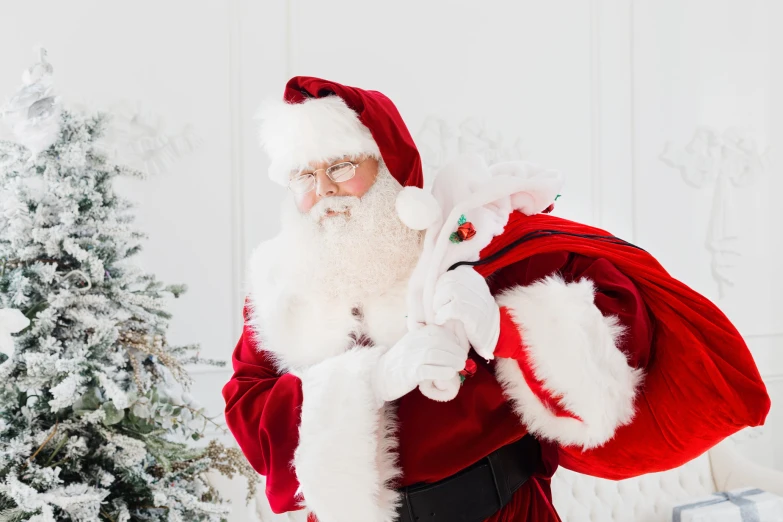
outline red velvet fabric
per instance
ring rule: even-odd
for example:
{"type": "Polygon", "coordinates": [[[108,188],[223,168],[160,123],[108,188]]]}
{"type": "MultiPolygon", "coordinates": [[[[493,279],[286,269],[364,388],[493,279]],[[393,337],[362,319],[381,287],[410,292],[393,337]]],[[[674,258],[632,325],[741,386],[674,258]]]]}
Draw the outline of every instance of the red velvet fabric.
{"type": "Polygon", "coordinates": [[[298,443],[298,430],[302,400],[301,380],[289,374],[280,375],[275,371],[273,362],[265,351],[259,351],[252,331],[246,321],[243,332],[236,346],[232,359],[234,374],[222,391],[226,403],[225,414],[229,427],[249,462],[258,473],[267,477],[266,492],[272,509],[276,514],[299,509],[298,501],[293,497],[299,484],[291,469],[291,462],[298,443]]]}
{"type": "Polygon", "coordinates": [[[421,188],[423,184],[422,164],[418,150],[403,120],[396,107],[390,99],[380,92],[342,85],[338,83],[313,77],[297,76],[289,80],[284,91],[284,100],[289,103],[300,103],[309,97],[318,98],[331,95],[336,95],[343,99],[348,107],[358,114],[360,120],[369,130],[380,151],[385,164],[393,176],[404,186],[415,186],[421,188]]]}
{"type": "Polygon", "coordinates": [[[501,314],[500,325],[500,334],[494,353],[495,357],[510,358],[517,358],[522,355],[523,345],[522,337],[508,310],[504,306],[499,309],[501,314]]]}
{"type": "MultiPolygon", "coordinates": [[[[528,241],[492,262],[476,267],[481,274],[489,276],[524,259],[537,260],[547,255],[562,256],[564,252],[599,260],[592,266],[600,272],[599,263],[615,267],[631,280],[644,300],[627,302],[619,314],[623,324],[636,328],[641,316],[634,308],[646,305],[654,319],[651,350],[633,348],[644,340],[635,335],[623,347],[635,366],[646,368],[646,376],[636,405],[637,412],[632,423],[619,429],[614,438],[602,447],[584,452],[574,448],[560,447],[559,464],[578,472],[617,480],[641,474],[674,468],[698,456],[728,436],[745,427],[762,425],[770,408],[770,400],[752,357],[739,332],[714,304],[682,283],[672,278],[651,255],[635,247],[568,235],[549,235],[528,241]]],[[[485,259],[517,239],[541,230],[580,235],[610,235],[604,231],[548,215],[526,216],[516,212],[511,215],[506,231],[481,252],[481,258],[485,259]]],[[[625,285],[618,280],[615,287],[604,279],[598,284],[599,292],[596,302],[599,308],[605,307],[625,285]]]]}
{"type": "MultiPolygon", "coordinates": [[[[417,390],[400,399],[397,404],[399,452],[399,462],[403,472],[401,485],[440,480],[461,470],[498,448],[519,439],[527,433],[519,418],[513,411],[495,377],[492,365],[470,352],[477,365],[476,374],[466,380],[458,396],[450,402],[440,403],[427,399],[417,390]]],[[[257,471],[267,477],[267,495],[273,510],[279,513],[297,508],[297,500],[292,496],[298,485],[290,464],[298,441],[299,407],[301,403],[301,383],[290,375],[276,376],[272,361],[256,346],[250,329],[246,327],[233,355],[235,374],[224,389],[227,423],[248,459],[257,471]]],[[[597,305],[604,314],[618,315],[628,330],[624,348],[634,362],[641,365],[648,360],[650,339],[648,318],[640,295],[628,279],[607,262],[582,256],[544,254],[499,267],[488,281],[493,294],[515,285],[526,285],[541,277],[557,272],[568,281],[590,276],[598,289],[608,289],[597,298],[597,305]]],[[[542,445],[542,459],[547,479],[558,465],[558,448],[553,445],[542,445]]],[[[541,510],[539,502],[519,497],[517,508],[509,507],[510,513],[541,510]]]]}
{"type": "Polygon", "coordinates": [[[532,478],[521,487],[513,496],[507,505],[498,512],[484,522],[561,522],[551,501],[550,479],[538,476],[532,478]]]}

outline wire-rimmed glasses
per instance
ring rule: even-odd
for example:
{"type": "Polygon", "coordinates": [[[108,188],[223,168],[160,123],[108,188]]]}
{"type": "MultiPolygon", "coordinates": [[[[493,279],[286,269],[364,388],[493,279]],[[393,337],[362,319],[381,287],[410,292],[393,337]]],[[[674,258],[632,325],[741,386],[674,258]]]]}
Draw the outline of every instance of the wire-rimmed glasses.
{"type": "Polygon", "coordinates": [[[304,194],[314,189],[316,185],[315,181],[317,172],[324,170],[329,179],[336,183],[340,183],[352,179],[355,175],[356,169],[364,160],[359,162],[343,161],[330,166],[324,169],[320,169],[310,172],[301,172],[293,176],[288,185],[289,190],[297,194],[304,194]]]}

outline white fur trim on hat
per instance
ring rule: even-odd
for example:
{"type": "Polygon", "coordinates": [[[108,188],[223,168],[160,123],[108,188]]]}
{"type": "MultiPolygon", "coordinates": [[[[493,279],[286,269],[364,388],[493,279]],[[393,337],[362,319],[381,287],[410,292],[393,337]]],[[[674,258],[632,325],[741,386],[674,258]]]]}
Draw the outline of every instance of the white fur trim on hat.
{"type": "Polygon", "coordinates": [[[437,201],[429,191],[412,186],[407,186],[398,194],[395,205],[397,213],[401,221],[409,228],[416,230],[424,230],[428,228],[437,220],[440,215],[441,210],[437,201]]]}
{"type": "Polygon", "coordinates": [[[286,185],[292,170],[302,168],[315,161],[325,161],[340,157],[366,154],[381,158],[380,151],[369,130],[359,119],[358,115],[338,96],[333,95],[320,98],[308,99],[301,103],[293,104],[281,101],[270,102],[262,106],[257,117],[261,121],[260,132],[260,140],[271,160],[269,171],[270,179],[282,185],[286,185]]]}

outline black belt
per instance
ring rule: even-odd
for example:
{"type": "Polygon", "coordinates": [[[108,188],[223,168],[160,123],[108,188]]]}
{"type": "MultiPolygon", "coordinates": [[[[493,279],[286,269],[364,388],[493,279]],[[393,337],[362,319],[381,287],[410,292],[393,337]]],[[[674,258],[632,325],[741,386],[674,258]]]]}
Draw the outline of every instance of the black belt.
{"type": "Polygon", "coordinates": [[[437,482],[411,485],[400,489],[402,503],[398,510],[398,522],[481,522],[491,516],[505,506],[517,490],[528,480],[540,461],[540,445],[532,436],[527,435],[520,440],[500,448],[474,464],[449,477],[437,482]]]}

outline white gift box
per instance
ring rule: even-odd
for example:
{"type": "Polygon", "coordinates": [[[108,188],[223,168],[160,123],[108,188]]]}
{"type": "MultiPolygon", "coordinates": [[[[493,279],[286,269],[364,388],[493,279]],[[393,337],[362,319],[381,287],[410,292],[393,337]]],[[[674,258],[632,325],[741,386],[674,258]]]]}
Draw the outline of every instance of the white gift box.
{"type": "Polygon", "coordinates": [[[683,502],[673,507],[672,522],[783,522],[783,498],[759,489],[749,488],[745,488],[724,492],[720,492],[709,496],[683,502]]]}

